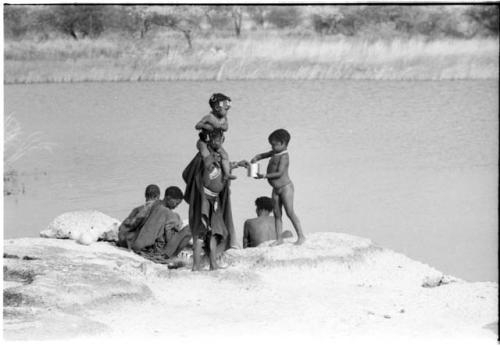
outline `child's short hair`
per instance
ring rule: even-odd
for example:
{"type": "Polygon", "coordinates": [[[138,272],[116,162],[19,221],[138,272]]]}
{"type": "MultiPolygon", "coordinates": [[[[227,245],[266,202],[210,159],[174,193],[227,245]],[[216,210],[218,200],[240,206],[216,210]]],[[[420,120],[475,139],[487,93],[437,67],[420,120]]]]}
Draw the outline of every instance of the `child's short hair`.
{"type": "Polygon", "coordinates": [[[175,199],[183,199],[183,193],[179,187],[175,186],[169,186],[165,191],[165,199],[167,196],[175,199]]]}
{"type": "Polygon", "coordinates": [[[269,135],[268,140],[270,143],[272,139],[286,144],[287,146],[289,142],[291,137],[289,133],[289,132],[284,129],[279,129],[274,131],[269,135]]]}
{"type": "Polygon", "coordinates": [[[231,98],[221,93],[215,93],[210,97],[209,102],[209,104],[212,109],[214,109],[217,104],[218,106],[219,102],[221,102],[227,100],[227,101],[231,101],[231,98]]]}
{"type": "Polygon", "coordinates": [[[255,200],[255,204],[258,210],[263,210],[272,211],[273,209],[273,203],[272,199],[268,197],[263,196],[261,197],[260,197],[255,200]]]}
{"type": "Polygon", "coordinates": [[[151,184],[147,186],[145,192],[145,198],[148,200],[152,199],[157,198],[160,196],[160,189],[157,185],[153,184],[151,184]]]}

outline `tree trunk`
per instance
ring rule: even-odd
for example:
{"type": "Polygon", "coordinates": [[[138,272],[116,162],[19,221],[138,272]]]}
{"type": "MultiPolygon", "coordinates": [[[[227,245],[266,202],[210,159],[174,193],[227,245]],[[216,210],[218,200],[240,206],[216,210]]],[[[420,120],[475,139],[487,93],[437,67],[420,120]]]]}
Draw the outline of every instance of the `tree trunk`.
{"type": "Polygon", "coordinates": [[[234,7],[231,11],[231,13],[233,20],[236,37],[240,37],[241,33],[242,15],[242,11],[240,7],[234,7]]]}
{"type": "Polygon", "coordinates": [[[187,41],[189,50],[193,49],[192,48],[191,33],[192,32],[188,29],[186,30],[181,30],[184,36],[187,41]]]}

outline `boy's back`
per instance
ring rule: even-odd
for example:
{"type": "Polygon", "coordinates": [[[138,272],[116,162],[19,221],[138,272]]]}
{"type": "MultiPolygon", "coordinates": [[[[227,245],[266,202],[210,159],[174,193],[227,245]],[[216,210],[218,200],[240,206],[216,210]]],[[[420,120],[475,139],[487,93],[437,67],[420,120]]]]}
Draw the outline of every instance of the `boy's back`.
{"type": "Polygon", "coordinates": [[[273,216],[263,216],[251,219],[245,221],[244,228],[244,237],[243,242],[244,247],[255,247],[264,242],[271,240],[275,240],[276,238],[275,224],[273,216]]]}

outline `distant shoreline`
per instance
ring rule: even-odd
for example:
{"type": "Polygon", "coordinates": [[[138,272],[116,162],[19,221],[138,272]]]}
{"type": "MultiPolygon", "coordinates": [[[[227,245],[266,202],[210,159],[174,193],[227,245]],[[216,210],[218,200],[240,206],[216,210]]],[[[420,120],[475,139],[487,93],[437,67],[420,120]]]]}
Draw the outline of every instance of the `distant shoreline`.
{"type": "Polygon", "coordinates": [[[189,51],[182,40],[171,36],[158,35],[149,39],[123,39],[111,36],[102,38],[77,40],[60,38],[43,41],[25,40],[18,41],[8,40],[4,41],[4,84],[60,83],[75,82],[197,81],[248,80],[438,80],[497,79],[499,71],[498,48],[498,39],[441,39],[430,41],[415,38],[372,41],[341,38],[268,37],[237,39],[232,37],[199,39],[189,51]]]}

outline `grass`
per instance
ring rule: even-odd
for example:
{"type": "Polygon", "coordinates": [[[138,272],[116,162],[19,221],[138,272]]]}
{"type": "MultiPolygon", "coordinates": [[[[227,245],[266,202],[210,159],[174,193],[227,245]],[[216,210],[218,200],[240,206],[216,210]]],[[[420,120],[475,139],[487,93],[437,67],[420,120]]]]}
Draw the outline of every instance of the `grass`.
{"type": "Polygon", "coordinates": [[[207,38],[195,37],[193,50],[188,50],[182,38],[170,33],[160,33],[143,40],[113,36],[91,40],[55,39],[39,42],[30,40],[16,41],[5,41],[4,83],[11,83],[110,81],[211,80],[280,79],[390,79],[396,80],[489,79],[498,78],[498,39],[473,39],[469,40],[445,39],[431,41],[415,38],[407,40],[400,39],[372,41],[331,37],[294,37],[273,35],[255,36],[239,39],[232,37],[207,38]]]}
{"type": "Polygon", "coordinates": [[[39,150],[52,150],[52,144],[48,142],[43,141],[42,136],[40,132],[35,132],[28,135],[25,135],[20,124],[12,114],[10,114],[5,117],[4,124],[4,167],[8,168],[12,167],[13,163],[32,151],[39,150]]]}
{"type": "Polygon", "coordinates": [[[32,151],[43,150],[47,150],[51,151],[53,144],[48,142],[43,141],[42,135],[40,132],[36,132],[26,135],[22,129],[21,125],[13,115],[9,113],[4,120],[4,175],[4,195],[9,195],[21,193],[25,189],[21,185],[18,172],[14,167],[14,163],[32,151]]]}

